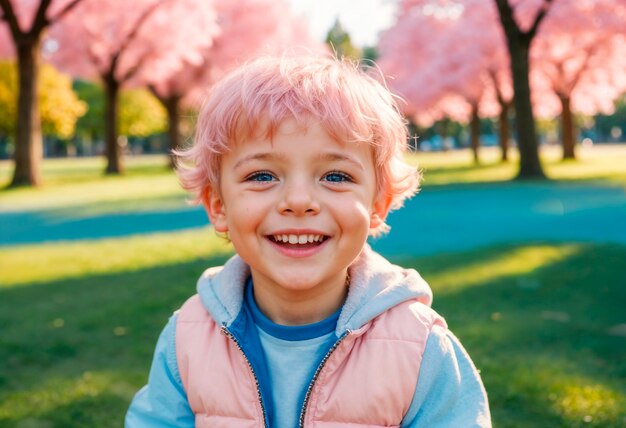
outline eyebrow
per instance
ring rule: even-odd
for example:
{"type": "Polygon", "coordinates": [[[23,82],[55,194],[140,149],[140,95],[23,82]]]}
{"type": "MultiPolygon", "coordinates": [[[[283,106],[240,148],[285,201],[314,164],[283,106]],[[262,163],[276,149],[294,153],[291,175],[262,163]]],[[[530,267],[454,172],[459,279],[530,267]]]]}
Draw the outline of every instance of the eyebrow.
{"type": "Polygon", "coordinates": [[[328,162],[339,161],[345,161],[350,163],[362,170],[364,170],[362,163],[355,159],[351,156],[341,153],[337,152],[327,152],[319,155],[318,158],[319,160],[328,162]]]}
{"type": "Polygon", "coordinates": [[[237,161],[233,167],[235,169],[248,162],[256,160],[266,160],[283,159],[286,157],[280,153],[266,152],[258,152],[260,153],[255,153],[245,156],[237,161]]]}
{"type": "MultiPolygon", "coordinates": [[[[237,161],[233,167],[235,169],[248,162],[258,160],[264,161],[271,160],[284,160],[286,156],[278,152],[258,152],[260,153],[255,153],[245,156],[237,161]]],[[[319,155],[317,159],[324,162],[343,161],[347,162],[362,170],[364,170],[363,164],[349,155],[337,152],[327,152],[319,155]]]]}

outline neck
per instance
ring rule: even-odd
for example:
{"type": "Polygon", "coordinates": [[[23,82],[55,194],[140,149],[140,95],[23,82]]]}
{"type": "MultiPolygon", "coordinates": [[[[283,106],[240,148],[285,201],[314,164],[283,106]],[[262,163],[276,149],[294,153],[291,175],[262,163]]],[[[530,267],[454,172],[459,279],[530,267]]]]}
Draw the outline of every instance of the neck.
{"type": "Polygon", "coordinates": [[[272,322],[282,325],[302,325],[316,323],[330,316],[338,310],[343,304],[347,295],[348,287],[347,272],[325,283],[311,287],[290,289],[266,282],[264,278],[260,278],[253,273],[254,295],[257,306],[272,322]]]}

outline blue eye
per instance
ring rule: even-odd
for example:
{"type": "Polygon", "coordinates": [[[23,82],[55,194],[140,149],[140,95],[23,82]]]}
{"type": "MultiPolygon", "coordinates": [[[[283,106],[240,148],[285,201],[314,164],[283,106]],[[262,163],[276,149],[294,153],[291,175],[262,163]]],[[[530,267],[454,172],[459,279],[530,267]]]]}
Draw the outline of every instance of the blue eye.
{"type": "Polygon", "coordinates": [[[260,171],[261,172],[256,172],[246,177],[246,181],[265,182],[270,182],[275,180],[275,178],[270,172],[260,171]]]}
{"type": "Polygon", "coordinates": [[[333,171],[328,173],[323,177],[326,181],[334,183],[348,182],[352,182],[352,178],[347,174],[339,171],[333,171]]]}

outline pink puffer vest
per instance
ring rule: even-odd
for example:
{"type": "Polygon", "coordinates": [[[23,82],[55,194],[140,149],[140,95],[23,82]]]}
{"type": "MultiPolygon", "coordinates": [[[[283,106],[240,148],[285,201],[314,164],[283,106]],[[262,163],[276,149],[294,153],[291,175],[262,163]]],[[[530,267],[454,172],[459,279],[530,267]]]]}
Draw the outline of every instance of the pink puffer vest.
{"type": "MultiPolygon", "coordinates": [[[[306,427],[332,428],[337,427],[398,427],[410,405],[415,390],[422,357],[428,335],[434,324],[446,326],[445,321],[426,305],[414,300],[397,305],[357,330],[349,332],[336,347],[325,362],[307,395],[305,413],[301,424],[306,427]]],[[[258,396],[256,380],[244,356],[236,344],[212,319],[196,295],[188,300],[179,312],[176,330],[176,348],[178,367],[191,409],[196,415],[196,427],[231,428],[264,427],[264,415],[258,396]]]]}

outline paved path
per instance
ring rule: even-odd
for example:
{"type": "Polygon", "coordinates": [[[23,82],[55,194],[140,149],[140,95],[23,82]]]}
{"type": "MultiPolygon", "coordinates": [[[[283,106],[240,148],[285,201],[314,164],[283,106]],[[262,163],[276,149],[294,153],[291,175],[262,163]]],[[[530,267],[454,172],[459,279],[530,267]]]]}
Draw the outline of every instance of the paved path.
{"type": "Polygon", "coordinates": [[[588,185],[559,184],[553,183],[539,184],[515,183],[511,185],[499,184],[467,187],[445,188],[424,192],[407,203],[406,207],[390,215],[389,223],[392,227],[390,234],[374,243],[375,247],[384,254],[403,255],[413,255],[462,250],[495,243],[535,241],[539,240],[612,242],[626,245],[626,191],[622,188],[599,187],[588,185]]]}
{"type": "MultiPolygon", "coordinates": [[[[540,240],[614,242],[626,245],[626,191],[622,188],[575,184],[545,183],[540,184],[522,183],[461,186],[427,189],[407,203],[404,208],[390,215],[389,220],[392,229],[391,234],[373,241],[373,247],[387,255],[417,255],[460,250],[501,242],[520,242],[540,240]]],[[[204,212],[198,208],[183,207],[179,210],[104,215],[84,218],[57,215],[53,212],[0,212],[0,246],[35,243],[49,241],[89,239],[178,230],[205,226],[207,221],[204,212]]]]}

